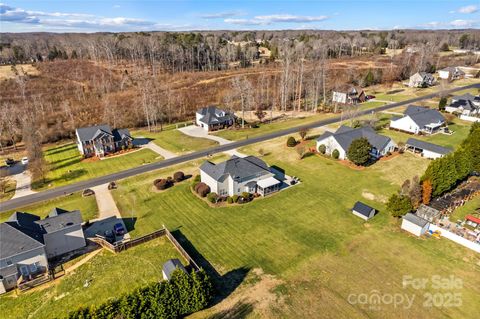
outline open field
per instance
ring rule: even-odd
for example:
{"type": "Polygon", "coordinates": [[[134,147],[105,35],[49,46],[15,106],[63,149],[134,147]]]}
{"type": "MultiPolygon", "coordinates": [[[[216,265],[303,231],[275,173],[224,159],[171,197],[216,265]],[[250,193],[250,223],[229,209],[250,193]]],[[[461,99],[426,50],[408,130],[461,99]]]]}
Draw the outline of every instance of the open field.
{"type": "MultiPolygon", "coordinates": [[[[17,209],[17,211],[22,211],[31,213],[39,216],[43,218],[49,214],[52,209],[56,207],[63,208],[69,210],[80,210],[82,215],[83,220],[86,221],[97,217],[98,211],[95,196],[82,197],[79,193],[70,195],[43,202],[33,205],[17,209]]],[[[0,222],[4,221],[15,211],[9,211],[0,213],[0,222]]]]}
{"type": "MultiPolygon", "coordinates": [[[[37,68],[30,64],[20,64],[15,66],[16,69],[19,74],[27,74],[31,76],[35,76],[40,74],[39,70],[37,68]]],[[[1,65],[0,68],[0,81],[11,79],[15,78],[15,72],[12,65],[1,65]]]]}
{"type": "Polygon", "coordinates": [[[70,311],[82,306],[100,304],[110,298],[119,296],[151,282],[162,280],[162,273],[161,269],[164,262],[171,258],[182,258],[165,236],[154,240],[115,255],[105,250],[101,252],[90,261],[69,274],[53,282],[17,296],[13,292],[0,297],[0,311],[3,319],[24,318],[56,318],[64,316],[70,311]]]}
{"type": "Polygon", "coordinates": [[[49,170],[46,177],[46,183],[39,181],[32,183],[32,188],[39,190],[60,186],[120,171],[156,161],[162,159],[159,155],[148,149],[136,150],[129,154],[128,153],[117,157],[109,158],[102,160],[88,159],[84,160],[74,143],[48,148],[44,153],[44,157],[48,165],[49,170]]]}
{"type": "MultiPolygon", "coordinates": [[[[452,317],[461,318],[474,317],[477,296],[480,292],[479,279],[476,274],[480,260],[474,253],[445,240],[424,240],[411,237],[399,229],[399,223],[385,212],[384,203],[388,196],[399,188],[404,179],[422,174],[428,164],[427,160],[406,154],[379,162],[363,170],[353,170],[327,158],[311,156],[300,161],[295,151],[283,146],[285,137],[241,149],[254,154],[260,147],[268,153],[264,158],[268,163],[285,169],[287,173],[301,178],[301,184],[267,198],[259,199],[245,205],[211,209],[208,205],[191,194],[190,183],[183,183],[161,193],[151,192],[152,179],[169,174],[178,168],[152,173],[122,181],[118,190],[113,193],[121,211],[131,218],[132,203],[125,198],[135,198],[134,215],[136,219],[133,237],[152,231],[164,224],[171,228],[180,230],[183,236],[222,274],[240,269],[259,269],[275,279],[276,284],[266,294],[270,301],[253,310],[252,317],[314,317],[321,313],[323,317],[360,317],[382,318],[388,315],[400,317],[452,317]],[[461,290],[463,302],[462,308],[426,308],[422,306],[422,293],[434,291],[429,287],[419,292],[409,287],[402,289],[402,275],[411,275],[417,278],[426,278],[439,273],[462,278],[464,286],[461,290]],[[417,299],[409,311],[386,305],[375,311],[359,305],[351,305],[346,301],[350,293],[370,293],[373,289],[388,293],[400,293],[417,294],[417,299]],[[371,222],[365,223],[351,214],[350,209],[356,200],[362,200],[378,209],[379,213],[371,222]],[[369,276],[359,269],[368,270],[369,276]]],[[[194,316],[200,318],[232,306],[233,301],[228,298],[214,308],[194,316]]],[[[255,284],[248,280],[238,289],[243,293],[239,296],[234,293],[231,298],[241,298],[254,292],[255,284]]],[[[181,169],[187,172],[197,171],[194,165],[184,165],[181,169]]]]}
{"type": "Polygon", "coordinates": [[[186,135],[175,129],[171,129],[173,130],[169,130],[158,132],[149,132],[145,130],[137,131],[133,131],[132,133],[134,137],[139,137],[139,136],[147,138],[152,139],[155,144],[170,151],[178,154],[200,150],[216,146],[218,143],[214,141],[208,139],[202,138],[197,138],[186,135]]]}

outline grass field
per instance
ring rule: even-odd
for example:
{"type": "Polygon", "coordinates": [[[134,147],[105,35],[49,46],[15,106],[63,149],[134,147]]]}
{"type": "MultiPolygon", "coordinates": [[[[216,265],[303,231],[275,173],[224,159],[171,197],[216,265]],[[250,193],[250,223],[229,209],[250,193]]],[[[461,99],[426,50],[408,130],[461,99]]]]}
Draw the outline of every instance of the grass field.
{"type": "MultiPolygon", "coordinates": [[[[132,235],[135,237],[153,230],[164,224],[173,229],[177,228],[212,265],[222,274],[241,269],[261,269],[266,273],[256,280],[245,282],[231,298],[249,297],[272,299],[265,305],[254,307],[251,317],[309,317],[382,318],[387,316],[406,317],[442,317],[465,318],[474,317],[477,307],[476,299],[480,291],[480,281],[477,275],[480,260],[477,255],[446,240],[421,240],[399,230],[399,223],[385,212],[384,203],[389,195],[399,188],[404,179],[421,174],[428,164],[427,160],[406,154],[376,164],[364,170],[353,170],[329,159],[313,156],[298,161],[296,152],[283,146],[285,138],[275,140],[241,149],[254,154],[259,147],[266,151],[265,161],[285,169],[287,173],[301,178],[301,184],[267,198],[256,200],[246,205],[211,209],[208,205],[191,194],[189,183],[180,184],[162,193],[151,192],[151,182],[160,175],[166,175],[179,168],[152,173],[122,181],[118,190],[114,194],[120,209],[130,217],[131,205],[125,198],[136,198],[134,210],[137,219],[132,235]],[[432,292],[431,287],[419,292],[409,287],[402,289],[402,275],[411,275],[417,278],[427,278],[438,273],[462,278],[464,285],[462,291],[463,306],[459,308],[424,308],[420,299],[426,291],[432,292]],[[346,301],[350,293],[370,293],[373,289],[388,293],[404,293],[417,294],[418,299],[408,311],[387,304],[374,310],[358,305],[351,305],[346,301]],[[362,200],[379,210],[379,214],[370,222],[366,223],[351,214],[350,210],[356,200],[362,200]],[[267,291],[259,292],[257,284],[273,277],[277,284],[267,291]]],[[[199,319],[233,306],[234,299],[224,302],[205,312],[198,314],[199,319]]],[[[182,165],[181,170],[196,172],[195,165],[182,165]]]]}
{"type": "Polygon", "coordinates": [[[39,190],[61,186],[72,183],[120,171],[156,161],[162,159],[159,155],[148,149],[136,150],[131,153],[103,160],[92,161],[91,159],[83,160],[75,144],[72,143],[47,149],[44,153],[44,157],[48,165],[48,172],[46,178],[46,183],[39,181],[32,183],[32,188],[39,190]]]}
{"type": "Polygon", "coordinates": [[[178,154],[200,150],[216,146],[218,142],[203,138],[197,138],[188,136],[177,130],[173,129],[174,130],[170,130],[159,132],[149,132],[144,130],[140,131],[134,131],[132,134],[137,137],[140,136],[147,138],[153,139],[155,144],[170,151],[178,154]]]}
{"type": "MultiPolygon", "coordinates": [[[[20,211],[27,212],[37,215],[43,218],[44,217],[49,214],[52,209],[56,207],[63,208],[69,210],[80,210],[84,221],[92,219],[97,217],[98,211],[95,196],[82,197],[80,193],[75,194],[66,196],[39,203],[34,205],[23,207],[16,209],[16,211],[20,211]]],[[[0,222],[5,221],[14,211],[0,213],[0,222]]]]}
{"type": "Polygon", "coordinates": [[[149,283],[162,280],[162,273],[161,269],[164,262],[171,258],[182,258],[167,238],[162,237],[154,240],[115,255],[107,251],[102,251],[89,262],[79,267],[75,272],[65,276],[52,283],[41,286],[36,289],[17,296],[13,292],[0,297],[0,311],[3,319],[24,318],[56,318],[63,317],[68,312],[81,306],[99,304],[112,297],[116,297],[149,283]]]}
{"type": "Polygon", "coordinates": [[[467,202],[464,206],[459,207],[452,213],[450,217],[449,216],[450,221],[455,222],[458,220],[462,220],[466,217],[465,216],[470,214],[471,215],[476,212],[479,212],[480,208],[480,196],[478,196],[467,202]]]}

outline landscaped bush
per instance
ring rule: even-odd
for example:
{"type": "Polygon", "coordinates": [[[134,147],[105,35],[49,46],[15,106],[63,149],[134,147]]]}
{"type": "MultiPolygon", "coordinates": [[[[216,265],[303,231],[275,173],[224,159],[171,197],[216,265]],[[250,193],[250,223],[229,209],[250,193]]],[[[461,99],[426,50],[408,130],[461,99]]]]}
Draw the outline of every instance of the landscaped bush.
{"type": "Polygon", "coordinates": [[[155,185],[155,187],[159,190],[163,190],[168,188],[172,186],[173,186],[173,181],[170,179],[160,179],[155,185]]]}
{"type": "Polygon", "coordinates": [[[158,182],[159,183],[162,179],[156,179],[153,181],[153,185],[156,186],[158,182]]]}
{"type": "Polygon", "coordinates": [[[334,151],[333,149],[332,156],[334,159],[338,159],[340,155],[339,151],[336,149],[334,151]]]}
{"type": "Polygon", "coordinates": [[[288,136],[287,142],[287,146],[290,147],[295,147],[297,143],[294,137],[290,136],[289,138],[288,136]]]}
{"type": "Polygon", "coordinates": [[[202,182],[201,182],[197,184],[194,189],[195,189],[196,193],[203,197],[207,196],[210,192],[211,191],[209,186],[202,182]]]}
{"type": "Polygon", "coordinates": [[[183,181],[185,178],[185,176],[183,172],[179,171],[177,172],[175,172],[173,176],[174,181],[177,182],[183,181]]]}
{"type": "Polygon", "coordinates": [[[218,199],[218,194],[214,192],[212,192],[207,195],[208,202],[209,200],[212,203],[216,203],[218,199]]]}
{"type": "Polygon", "coordinates": [[[227,203],[229,204],[233,204],[234,202],[232,197],[228,196],[227,199],[227,203]]]}
{"type": "Polygon", "coordinates": [[[322,144],[318,147],[318,151],[322,154],[325,154],[326,152],[326,146],[323,144],[322,144]]]}
{"type": "Polygon", "coordinates": [[[241,198],[242,197],[244,201],[244,202],[248,202],[252,199],[252,195],[250,193],[246,192],[242,192],[241,198]]]}
{"type": "Polygon", "coordinates": [[[239,196],[237,195],[233,195],[232,198],[233,203],[237,203],[239,198],[239,196]]]}
{"type": "Polygon", "coordinates": [[[210,279],[203,270],[188,275],[179,270],[176,270],[169,281],[156,282],[149,284],[130,293],[124,295],[119,298],[111,299],[100,305],[78,309],[69,313],[67,317],[69,319],[107,318],[179,318],[203,309],[208,305],[213,296],[213,286],[210,279]]]}

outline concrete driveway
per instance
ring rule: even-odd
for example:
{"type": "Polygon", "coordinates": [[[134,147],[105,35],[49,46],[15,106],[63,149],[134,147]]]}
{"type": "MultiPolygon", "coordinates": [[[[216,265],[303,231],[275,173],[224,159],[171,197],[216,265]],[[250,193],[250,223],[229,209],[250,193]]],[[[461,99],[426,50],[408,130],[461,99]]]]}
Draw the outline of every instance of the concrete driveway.
{"type": "Polygon", "coordinates": [[[15,193],[12,199],[32,194],[37,193],[31,189],[31,175],[26,166],[20,163],[16,163],[16,164],[8,168],[10,177],[16,181],[16,186],[15,193]]]}
{"type": "Polygon", "coordinates": [[[136,137],[134,140],[134,145],[139,146],[137,147],[147,148],[162,156],[163,158],[168,159],[173,158],[178,156],[178,155],[174,153],[159,146],[149,139],[142,137],[136,137]]]}
{"type": "MultiPolygon", "coordinates": [[[[218,136],[207,134],[209,133],[202,128],[194,125],[190,125],[182,128],[177,129],[180,131],[184,134],[190,136],[200,138],[204,138],[212,140],[217,142],[221,145],[224,145],[232,143],[232,141],[223,138],[218,136]]],[[[231,155],[235,155],[239,157],[245,157],[246,155],[237,151],[236,149],[232,150],[226,151],[224,153],[231,155]]]]}

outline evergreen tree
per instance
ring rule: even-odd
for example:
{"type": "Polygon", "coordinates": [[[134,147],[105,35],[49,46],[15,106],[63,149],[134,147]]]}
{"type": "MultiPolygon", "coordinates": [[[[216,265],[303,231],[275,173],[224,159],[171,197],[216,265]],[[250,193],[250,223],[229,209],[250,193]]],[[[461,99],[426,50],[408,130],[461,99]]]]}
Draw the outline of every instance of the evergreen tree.
{"type": "Polygon", "coordinates": [[[365,165],[369,161],[371,157],[370,153],[372,149],[371,145],[366,138],[360,138],[353,141],[352,142],[348,149],[347,154],[348,159],[357,165],[365,165]]]}

